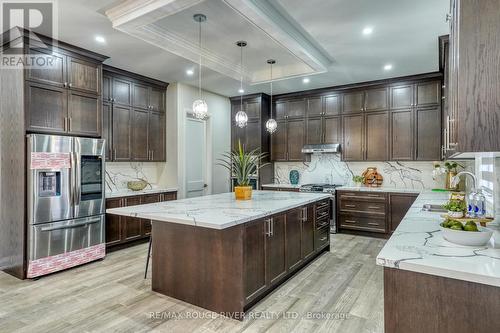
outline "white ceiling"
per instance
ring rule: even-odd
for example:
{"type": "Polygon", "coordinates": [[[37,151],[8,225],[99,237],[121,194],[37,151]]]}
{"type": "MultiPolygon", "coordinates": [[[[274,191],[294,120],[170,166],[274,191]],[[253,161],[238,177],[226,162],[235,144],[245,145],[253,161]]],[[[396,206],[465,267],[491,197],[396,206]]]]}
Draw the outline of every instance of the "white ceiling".
{"type": "MultiPolygon", "coordinates": [[[[250,43],[245,50],[246,93],[257,92],[269,92],[268,84],[251,84],[265,79],[268,68],[264,60],[273,57],[283,66],[274,73],[284,76],[304,75],[310,78],[310,83],[304,84],[301,76],[278,81],[273,86],[274,93],[280,93],[436,71],[438,67],[438,36],[448,33],[448,27],[444,20],[449,4],[449,0],[263,0],[191,0],[191,4],[171,15],[157,19],[153,24],[158,28],[170,31],[187,43],[195,45],[197,37],[196,23],[191,18],[194,12],[203,12],[208,16],[204,44],[207,51],[207,62],[212,69],[203,68],[203,88],[227,96],[236,96],[239,85],[235,75],[239,70],[239,50],[233,43],[239,39],[245,39],[250,43]],[[362,31],[365,26],[374,27],[371,36],[363,36],[362,31]],[[394,65],[392,70],[384,71],[383,66],[388,63],[394,65]],[[265,9],[259,16],[256,4],[265,9]],[[290,35],[296,37],[292,43],[282,43],[290,39],[290,35]],[[221,66],[219,59],[226,59],[226,66],[221,66]],[[317,60],[322,57],[328,58],[329,63],[317,60]],[[211,56],[217,57],[212,65],[209,61],[211,56]]],[[[168,82],[180,82],[196,86],[196,64],[193,57],[175,47],[165,49],[165,45],[145,41],[113,28],[112,24],[104,12],[123,2],[114,0],[73,0],[59,2],[59,39],[109,56],[108,64],[168,82]],[[105,36],[106,44],[100,44],[94,40],[96,35],[105,36]],[[186,73],[186,69],[195,69],[195,76],[189,77],[186,73]]],[[[190,0],[174,0],[187,3],[190,0]]]]}

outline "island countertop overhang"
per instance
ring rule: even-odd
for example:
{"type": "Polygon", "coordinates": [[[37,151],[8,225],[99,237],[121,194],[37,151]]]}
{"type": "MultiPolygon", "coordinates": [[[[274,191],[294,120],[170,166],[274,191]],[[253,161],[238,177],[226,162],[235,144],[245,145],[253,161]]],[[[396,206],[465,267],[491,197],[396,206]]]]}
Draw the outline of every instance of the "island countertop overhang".
{"type": "Polygon", "coordinates": [[[235,200],[234,193],[225,193],[185,199],[141,205],[107,209],[106,214],[136,217],[154,221],[176,223],[216,229],[223,229],[283,212],[292,209],[330,198],[330,194],[316,193],[286,192],[271,191],[254,191],[251,200],[235,200]]]}

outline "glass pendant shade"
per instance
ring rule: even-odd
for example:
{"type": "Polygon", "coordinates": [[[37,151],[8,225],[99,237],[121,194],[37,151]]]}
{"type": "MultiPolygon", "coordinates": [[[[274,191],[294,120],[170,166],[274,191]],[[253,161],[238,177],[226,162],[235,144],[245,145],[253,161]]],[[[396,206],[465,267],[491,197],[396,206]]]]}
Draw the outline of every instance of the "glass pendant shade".
{"type": "Polygon", "coordinates": [[[277,124],[276,120],[271,118],[266,123],[266,128],[268,132],[272,134],[273,133],[277,130],[277,124]]]}
{"type": "Polygon", "coordinates": [[[247,114],[243,111],[238,111],[235,116],[235,121],[237,126],[241,128],[245,127],[247,124],[248,118],[247,114]]]}
{"type": "Polygon", "coordinates": [[[206,102],[202,99],[198,99],[193,102],[193,112],[196,118],[199,119],[203,119],[207,118],[208,114],[208,107],[206,102]]]}

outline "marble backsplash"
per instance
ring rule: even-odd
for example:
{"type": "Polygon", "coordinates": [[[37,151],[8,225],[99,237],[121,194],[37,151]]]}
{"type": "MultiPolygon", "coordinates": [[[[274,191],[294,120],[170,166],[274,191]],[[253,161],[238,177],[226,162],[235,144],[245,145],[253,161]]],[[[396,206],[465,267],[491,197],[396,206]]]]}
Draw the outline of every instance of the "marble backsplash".
{"type": "MultiPolygon", "coordinates": [[[[318,183],[329,183],[346,185],[350,186],[354,185],[351,178],[355,175],[361,175],[367,167],[376,167],[378,172],[383,176],[383,187],[390,187],[412,189],[422,189],[443,188],[445,183],[445,176],[443,175],[433,180],[433,162],[419,162],[415,161],[403,162],[390,161],[384,162],[344,162],[340,160],[340,156],[335,154],[312,154],[310,162],[275,162],[275,183],[289,184],[289,172],[294,169],[299,171],[300,177],[299,184],[318,183]]],[[[460,163],[468,170],[474,170],[474,165],[470,162],[464,161],[460,163]]]]}
{"type": "Polygon", "coordinates": [[[127,182],[134,180],[143,179],[145,180],[154,186],[158,184],[159,176],[159,172],[158,163],[152,162],[145,163],[141,162],[106,162],[106,190],[112,192],[127,189],[127,182]]]}

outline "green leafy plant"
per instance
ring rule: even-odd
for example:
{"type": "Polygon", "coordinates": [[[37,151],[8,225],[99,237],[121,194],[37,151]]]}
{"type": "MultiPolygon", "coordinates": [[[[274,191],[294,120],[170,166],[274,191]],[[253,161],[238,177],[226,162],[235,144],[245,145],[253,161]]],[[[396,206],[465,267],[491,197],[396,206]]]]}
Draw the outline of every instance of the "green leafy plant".
{"type": "Polygon", "coordinates": [[[363,176],[353,176],[352,180],[353,180],[354,183],[363,183],[365,179],[363,176]]]}
{"type": "Polygon", "coordinates": [[[452,200],[448,201],[444,206],[443,204],[443,208],[449,211],[454,212],[465,212],[467,207],[465,202],[460,200],[452,200]]]}
{"type": "Polygon", "coordinates": [[[225,158],[219,159],[217,164],[229,170],[236,178],[238,186],[249,186],[250,182],[250,177],[254,174],[261,168],[269,164],[270,163],[262,163],[263,161],[268,155],[267,153],[260,153],[258,148],[249,152],[245,152],[239,140],[238,143],[238,149],[231,152],[226,152],[221,155],[225,158]]]}

